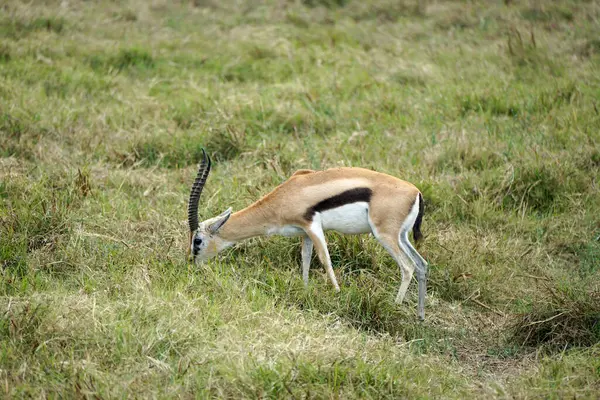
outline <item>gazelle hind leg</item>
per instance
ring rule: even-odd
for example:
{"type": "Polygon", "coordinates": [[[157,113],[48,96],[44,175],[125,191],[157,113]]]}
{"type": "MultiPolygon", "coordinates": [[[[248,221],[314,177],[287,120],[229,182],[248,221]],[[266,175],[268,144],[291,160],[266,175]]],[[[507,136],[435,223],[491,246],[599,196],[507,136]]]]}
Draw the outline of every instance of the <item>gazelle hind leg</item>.
{"type": "Polygon", "coordinates": [[[402,231],[399,236],[399,244],[402,249],[411,259],[416,266],[418,286],[418,314],[420,319],[424,321],[424,314],[427,278],[427,262],[423,259],[410,242],[408,238],[408,231],[402,231]]]}
{"type": "Polygon", "coordinates": [[[313,248],[313,242],[308,236],[304,236],[302,242],[302,275],[305,288],[308,284],[308,280],[309,274],[310,264],[313,248]]]}
{"type": "Polygon", "coordinates": [[[401,246],[405,246],[415,263],[417,267],[417,276],[420,273],[427,274],[428,264],[413,246],[410,242],[408,238],[408,232],[404,232],[400,237],[401,246]]]}
{"type": "Polygon", "coordinates": [[[414,264],[409,255],[404,252],[395,238],[395,234],[380,233],[377,228],[372,222],[370,218],[369,221],[372,232],[375,237],[395,260],[401,271],[401,284],[395,301],[399,304],[403,302],[405,296],[413,276],[414,270],[414,264]]]}
{"type": "Polygon", "coordinates": [[[327,273],[336,291],[339,293],[340,289],[331,264],[330,256],[328,251],[324,233],[322,228],[320,218],[319,220],[315,214],[315,218],[308,229],[305,230],[308,237],[312,242],[317,252],[317,254],[321,262],[325,267],[327,273]]]}
{"type": "Polygon", "coordinates": [[[411,281],[415,269],[411,259],[405,252],[399,250],[399,257],[397,257],[397,261],[400,266],[402,274],[402,280],[395,300],[397,304],[401,304],[404,299],[411,281]]]}

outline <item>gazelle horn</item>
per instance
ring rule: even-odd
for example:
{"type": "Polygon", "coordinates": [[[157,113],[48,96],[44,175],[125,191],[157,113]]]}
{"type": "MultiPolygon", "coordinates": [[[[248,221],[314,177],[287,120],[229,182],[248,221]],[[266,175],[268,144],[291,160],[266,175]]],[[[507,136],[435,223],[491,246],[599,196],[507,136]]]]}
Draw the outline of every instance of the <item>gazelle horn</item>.
{"type": "Polygon", "coordinates": [[[190,230],[193,233],[198,227],[198,209],[199,199],[211,168],[211,162],[210,158],[206,153],[204,149],[202,149],[203,157],[199,167],[197,175],[191,189],[188,207],[188,219],[190,230]]]}

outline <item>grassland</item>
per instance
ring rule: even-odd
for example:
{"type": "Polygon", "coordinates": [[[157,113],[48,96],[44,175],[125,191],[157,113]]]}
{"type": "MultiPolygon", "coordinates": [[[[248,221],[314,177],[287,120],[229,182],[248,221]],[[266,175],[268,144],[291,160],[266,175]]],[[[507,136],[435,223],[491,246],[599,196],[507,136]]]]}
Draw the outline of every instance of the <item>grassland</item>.
{"type": "Polygon", "coordinates": [[[600,8],[595,1],[394,1],[388,0],[124,1],[4,1],[0,23],[0,397],[161,398],[165,397],[372,398],[594,398],[600,391],[600,8]],[[426,322],[416,319],[416,284],[410,288],[407,305],[394,305],[400,270],[372,238],[329,235],[330,250],[343,291],[334,293],[315,259],[308,289],[301,284],[298,239],[252,239],[201,268],[185,262],[187,195],[203,145],[216,161],[201,202],[201,217],[210,217],[230,206],[239,210],[281,182],[296,169],[351,165],[376,169],[414,182],[424,193],[426,208],[420,251],[431,264],[426,322]]]}

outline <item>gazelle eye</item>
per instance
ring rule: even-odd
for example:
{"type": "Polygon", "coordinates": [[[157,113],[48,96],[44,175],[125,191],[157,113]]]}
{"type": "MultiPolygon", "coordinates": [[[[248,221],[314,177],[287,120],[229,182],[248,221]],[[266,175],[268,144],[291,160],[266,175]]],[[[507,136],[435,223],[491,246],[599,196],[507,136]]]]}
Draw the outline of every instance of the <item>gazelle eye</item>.
{"type": "Polygon", "coordinates": [[[194,238],[194,239],[193,243],[195,247],[199,247],[202,243],[202,239],[198,237],[194,238]]]}

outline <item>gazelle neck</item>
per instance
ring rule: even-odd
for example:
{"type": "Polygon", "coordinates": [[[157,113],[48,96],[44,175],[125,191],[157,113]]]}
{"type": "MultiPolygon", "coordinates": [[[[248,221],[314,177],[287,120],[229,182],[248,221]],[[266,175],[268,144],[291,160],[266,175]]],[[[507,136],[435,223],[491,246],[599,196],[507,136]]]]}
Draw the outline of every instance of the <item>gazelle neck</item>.
{"type": "Polygon", "coordinates": [[[253,204],[253,205],[232,214],[228,221],[223,226],[219,232],[219,236],[223,239],[230,242],[235,242],[258,236],[266,235],[272,220],[270,211],[260,204],[253,204]]]}

